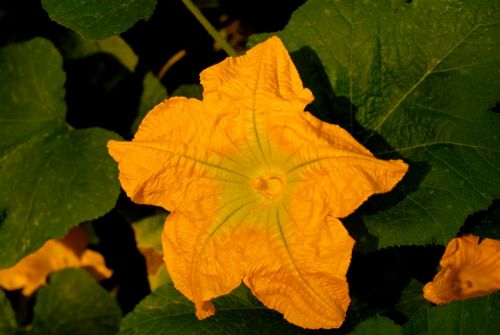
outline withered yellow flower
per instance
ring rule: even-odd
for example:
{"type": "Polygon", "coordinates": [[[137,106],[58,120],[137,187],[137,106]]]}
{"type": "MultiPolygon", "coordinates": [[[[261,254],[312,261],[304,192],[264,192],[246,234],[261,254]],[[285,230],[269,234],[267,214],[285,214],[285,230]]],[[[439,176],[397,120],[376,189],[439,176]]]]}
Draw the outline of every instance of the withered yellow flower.
{"type": "Polygon", "coordinates": [[[82,228],[76,227],[71,230],[66,237],[60,240],[49,240],[38,250],[22,259],[18,263],[11,267],[6,269],[0,269],[0,286],[8,290],[13,290],[22,289],[22,293],[27,296],[31,295],[35,291],[46,282],[47,277],[52,273],[65,268],[85,268],[95,277],[99,279],[109,278],[113,272],[106,267],[104,259],[101,254],[86,248],[88,239],[87,234],[82,228]]]}
{"type": "Polygon", "coordinates": [[[426,284],[424,288],[424,297],[428,300],[436,304],[443,304],[458,300],[463,300],[488,294],[500,289],[500,241],[486,238],[481,241],[479,237],[470,235],[465,235],[450,241],[440,261],[440,265],[441,269],[431,282],[426,284]]]}
{"type": "Polygon", "coordinates": [[[243,282],[265,306],[281,312],[288,321],[306,328],[332,328],[341,326],[350,301],[346,276],[354,242],[338,219],[350,214],[371,195],[391,190],[407,171],[407,165],[400,160],[386,161],[377,159],[342,128],[322,122],[303,109],[313,100],[312,91],[305,89],[286,49],[276,36],[250,49],[245,56],[230,58],[203,71],[200,76],[204,91],[202,100],[174,97],[156,106],[145,118],[132,142],[109,141],[109,152],[119,164],[121,183],[126,192],[135,202],[160,206],[172,212],[166,221],[163,233],[164,258],[175,287],[195,304],[197,316],[201,319],[214,314],[213,298],[229,293],[243,282]]]}

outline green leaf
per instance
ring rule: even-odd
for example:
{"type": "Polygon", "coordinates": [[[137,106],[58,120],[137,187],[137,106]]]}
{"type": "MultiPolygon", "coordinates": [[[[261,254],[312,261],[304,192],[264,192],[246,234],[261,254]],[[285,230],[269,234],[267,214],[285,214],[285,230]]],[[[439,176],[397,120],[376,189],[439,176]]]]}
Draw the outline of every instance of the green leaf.
{"type": "Polygon", "coordinates": [[[498,334],[498,329],[500,329],[500,291],[486,296],[463,301],[459,301],[436,307],[430,307],[420,310],[411,316],[410,320],[402,327],[398,326],[391,320],[385,317],[378,316],[367,320],[359,324],[351,334],[355,335],[388,334],[423,335],[446,334],[462,334],[491,335],[498,334]]]}
{"type": "Polygon", "coordinates": [[[267,334],[271,335],[278,334],[302,334],[306,332],[285,322],[280,315],[267,309],[254,299],[249,291],[241,287],[228,296],[215,300],[216,315],[201,321],[196,319],[193,303],[182,296],[170,283],[156,290],[140,303],[135,309],[122,320],[120,334],[129,334],[140,335],[153,334],[157,335],[190,334],[222,335],[227,334],[249,334],[267,334]]]}
{"type": "Polygon", "coordinates": [[[472,227],[465,232],[482,237],[487,238],[496,239],[500,240],[500,208],[493,208],[487,211],[477,213],[474,216],[474,222],[472,227]]]}
{"type": "Polygon", "coordinates": [[[191,98],[196,98],[200,100],[202,99],[202,97],[203,89],[201,85],[197,84],[186,84],[179,86],[172,94],[172,96],[179,96],[191,98]]]}
{"type": "Polygon", "coordinates": [[[115,36],[102,40],[96,41],[87,39],[71,31],[66,31],[60,38],[58,42],[58,48],[61,52],[64,58],[72,60],[87,57],[97,53],[106,53],[113,56],[130,71],[133,72],[138,64],[138,57],[133,50],[121,37],[115,36]]]}
{"type": "Polygon", "coordinates": [[[168,97],[167,91],[161,82],[150,72],[147,72],[143,80],[143,91],[141,96],[139,109],[138,114],[132,125],[131,130],[132,134],[136,132],[142,120],[151,109],[155,106],[160,103],[168,97]]]}
{"type": "Polygon", "coordinates": [[[132,227],[135,233],[136,240],[139,247],[144,248],[152,248],[161,253],[163,252],[162,246],[162,242],[161,237],[165,221],[168,215],[169,214],[163,213],[153,216],[147,217],[133,224],[132,227]]]}
{"type": "MultiPolygon", "coordinates": [[[[369,231],[379,239],[379,247],[414,244],[445,243],[456,234],[468,214],[487,207],[500,193],[500,116],[490,110],[500,98],[500,13],[498,0],[461,1],[457,0],[443,1],[422,0],[409,2],[402,0],[384,1],[310,0],[295,12],[286,28],[278,34],[292,53],[307,88],[311,88],[317,99],[310,109],[347,129],[378,156],[385,158],[402,158],[411,165],[406,177],[391,194],[374,197],[362,211],[362,218],[369,231]]],[[[263,40],[265,34],[255,40],[263,40]]]]}
{"type": "Polygon", "coordinates": [[[104,1],[100,0],[42,0],[42,4],[52,20],[79,33],[83,36],[90,39],[103,39],[123,32],[129,29],[139,20],[143,19],[147,20],[152,14],[156,5],[156,0],[108,0],[104,1]]]}
{"type": "Polygon", "coordinates": [[[397,325],[390,319],[385,317],[379,316],[374,317],[366,320],[357,325],[350,335],[401,335],[403,334],[401,326],[397,325]]]}
{"type": "Polygon", "coordinates": [[[60,55],[49,41],[38,38],[32,41],[0,49],[0,165],[0,243],[2,250],[0,257],[0,268],[8,267],[24,256],[36,250],[48,239],[62,237],[72,227],[84,221],[94,219],[104,214],[114,206],[120,190],[117,178],[117,167],[107,154],[106,143],[109,139],[117,139],[118,135],[112,132],[96,128],[73,130],[65,122],[66,107],[64,101],[64,87],[65,75],[62,69],[62,60],[60,55]]]}
{"type": "Polygon", "coordinates": [[[4,291],[0,289],[0,334],[7,335],[15,334],[17,325],[14,312],[9,301],[5,295],[4,291]]]}
{"type": "Polygon", "coordinates": [[[412,278],[409,283],[404,289],[401,294],[400,299],[397,305],[396,304],[396,309],[408,317],[409,317],[419,310],[431,306],[431,303],[423,298],[423,284],[412,278]]]}
{"type": "Polygon", "coordinates": [[[497,334],[500,327],[500,291],[487,296],[463,301],[459,301],[448,304],[442,306],[425,309],[418,312],[412,316],[408,323],[404,325],[405,334],[411,335],[440,334],[460,334],[493,335],[497,334]]]}
{"type": "Polygon", "coordinates": [[[53,274],[48,285],[41,288],[37,296],[32,327],[32,333],[36,335],[62,335],[66,334],[77,335],[86,335],[90,334],[97,335],[113,335],[118,332],[121,312],[116,302],[86,271],[77,269],[67,269],[53,274]]]}

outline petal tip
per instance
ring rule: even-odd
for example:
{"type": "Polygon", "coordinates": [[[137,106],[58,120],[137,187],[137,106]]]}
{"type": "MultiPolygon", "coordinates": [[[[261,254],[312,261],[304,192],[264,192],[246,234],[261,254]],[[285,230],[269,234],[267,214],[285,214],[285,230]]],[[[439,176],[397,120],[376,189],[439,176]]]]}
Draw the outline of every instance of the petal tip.
{"type": "Polygon", "coordinates": [[[203,301],[199,302],[195,302],[196,313],[197,319],[202,320],[211,316],[215,315],[215,308],[212,302],[210,301],[203,301]]]}
{"type": "Polygon", "coordinates": [[[128,143],[123,141],[109,140],[107,143],[107,147],[109,155],[114,159],[117,161],[118,161],[118,157],[121,153],[123,151],[119,148],[122,148],[124,144],[128,143]]]}

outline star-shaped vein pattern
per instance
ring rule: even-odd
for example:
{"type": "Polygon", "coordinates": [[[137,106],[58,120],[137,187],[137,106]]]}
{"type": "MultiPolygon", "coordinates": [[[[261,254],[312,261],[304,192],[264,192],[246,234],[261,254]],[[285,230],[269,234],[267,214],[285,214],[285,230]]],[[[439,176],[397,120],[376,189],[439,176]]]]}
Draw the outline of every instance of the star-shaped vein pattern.
{"type": "Polygon", "coordinates": [[[201,319],[216,313],[210,299],[229,293],[243,281],[265,305],[282,313],[288,321],[307,328],[332,328],[341,326],[350,301],[346,276],[354,243],[339,219],[351,213],[372,194],[390,191],[406,172],[408,166],[400,160],[386,161],[377,159],[342,128],[322,122],[303,110],[313,99],[312,93],[303,87],[298,73],[281,41],[275,37],[254,47],[244,56],[228,59],[203,71],[200,76],[204,91],[203,100],[173,98],[159,104],[148,114],[131,142],[109,141],[110,154],[119,162],[121,184],[128,195],[136,202],[161,206],[172,212],[165,224],[163,235],[164,259],[176,288],[195,303],[197,315],[201,319]]]}

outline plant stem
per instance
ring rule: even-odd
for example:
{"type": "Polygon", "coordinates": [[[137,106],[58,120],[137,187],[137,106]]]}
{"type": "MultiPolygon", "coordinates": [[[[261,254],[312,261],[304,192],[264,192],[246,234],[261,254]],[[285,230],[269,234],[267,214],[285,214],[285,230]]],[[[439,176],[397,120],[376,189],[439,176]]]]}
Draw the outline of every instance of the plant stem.
{"type": "Polygon", "coordinates": [[[224,51],[230,56],[238,56],[238,54],[232,47],[220,34],[210,22],[206,18],[201,12],[193,3],[191,0],[181,0],[187,8],[195,17],[205,29],[209,33],[213,39],[219,43],[224,51]]]}

